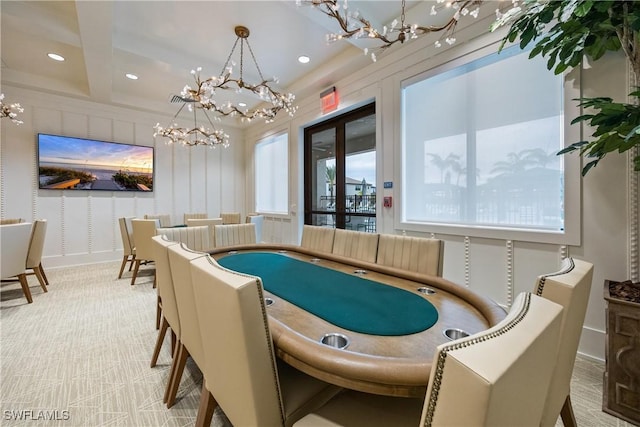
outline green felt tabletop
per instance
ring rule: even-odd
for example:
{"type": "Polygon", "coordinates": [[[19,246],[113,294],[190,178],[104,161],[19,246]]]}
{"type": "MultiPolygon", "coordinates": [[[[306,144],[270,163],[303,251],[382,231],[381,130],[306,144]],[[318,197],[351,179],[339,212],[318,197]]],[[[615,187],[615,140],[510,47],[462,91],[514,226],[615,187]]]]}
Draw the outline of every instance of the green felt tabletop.
{"type": "Polygon", "coordinates": [[[395,336],[416,333],[430,328],[438,319],[437,310],[431,303],[421,296],[405,290],[366,279],[358,275],[348,274],[296,259],[281,254],[262,252],[228,254],[218,260],[219,264],[228,269],[260,277],[266,290],[335,325],[352,331],[374,335],[395,336]]]}

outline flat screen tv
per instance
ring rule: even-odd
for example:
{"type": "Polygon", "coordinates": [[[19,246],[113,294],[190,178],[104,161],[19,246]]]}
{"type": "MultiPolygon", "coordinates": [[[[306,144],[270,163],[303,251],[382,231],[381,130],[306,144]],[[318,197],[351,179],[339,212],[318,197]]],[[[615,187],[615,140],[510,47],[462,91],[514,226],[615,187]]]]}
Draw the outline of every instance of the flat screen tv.
{"type": "Polygon", "coordinates": [[[154,162],[154,148],[150,147],[39,133],[38,138],[38,147],[39,189],[95,190],[114,191],[136,191],[153,192],[154,162]]]}

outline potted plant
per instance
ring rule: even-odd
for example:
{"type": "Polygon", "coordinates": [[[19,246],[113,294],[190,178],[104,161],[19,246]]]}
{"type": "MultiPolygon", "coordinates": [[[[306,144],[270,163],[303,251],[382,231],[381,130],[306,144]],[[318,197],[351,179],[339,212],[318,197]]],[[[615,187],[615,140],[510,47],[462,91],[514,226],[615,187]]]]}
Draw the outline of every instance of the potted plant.
{"type": "MultiPolygon", "coordinates": [[[[518,40],[521,48],[534,44],[529,58],[539,55],[548,58],[547,67],[557,74],[580,65],[584,57],[595,62],[608,51],[623,51],[631,66],[634,87],[640,82],[640,2],[613,0],[579,0],[559,1],[525,0],[516,4],[504,14],[499,13],[492,30],[506,24],[511,25],[500,49],[507,43],[518,40]]],[[[640,285],[629,282],[615,282],[606,280],[604,288],[606,304],[606,362],[603,386],[603,410],[622,419],[640,424],[640,285]]],[[[616,152],[622,153],[640,145],[640,90],[636,89],[629,95],[630,103],[618,103],[607,97],[583,98],[576,100],[587,112],[572,120],[572,124],[585,123],[593,129],[590,139],[573,143],[557,154],[577,152],[587,160],[582,170],[583,176],[609,153],[616,152]]],[[[635,151],[634,170],[640,171],[640,155],[635,151]]]]}

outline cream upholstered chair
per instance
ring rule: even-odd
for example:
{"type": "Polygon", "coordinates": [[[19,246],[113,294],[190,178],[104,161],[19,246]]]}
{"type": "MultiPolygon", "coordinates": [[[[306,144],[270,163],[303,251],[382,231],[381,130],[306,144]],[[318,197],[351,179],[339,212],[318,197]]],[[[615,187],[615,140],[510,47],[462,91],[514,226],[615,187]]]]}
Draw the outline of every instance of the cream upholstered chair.
{"type": "Polygon", "coordinates": [[[128,261],[129,263],[129,270],[130,272],[135,261],[135,253],[130,222],[130,221],[136,217],[129,217],[128,222],[126,217],[122,217],[118,219],[121,236],[123,247],[123,258],[119,272],[118,279],[122,278],[122,274],[128,261]]]}
{"type": "Polygon", "coordinates": [[[434,276],[442,277],[444,249],[444,242],[439,239],[381,234],[379,238],[376,263],[382,265],[434,276]]]}
{"type": "Polygon", "coordinates": [[[215,245],[217,248],[221,247],[256,243],[256,233],[255,224],[252,223],[239,224],[217,225],[215,227],[215,245]]]}
{"type": "Polygon", "coordinates": [[[187,358],[191,356],[196,365],[202,370],[204,365],[204,356],[202,340],[196,309],[196,305],[191,278],[190,262],[194,259],[208,255],[205,253],[193,251],[187,248],[182,243],[177,245],[169,246],[168,251],[169,262],[174,288],[177,308],[180,321],[181,336],[175,351],[170,376],[170,383],[165,394],[165,402],[169,408],[174,404],[186,362],[187,358]]]}
{"type": "Polygon", "coordinates": [[[301,242],[301,247],[312,250],[328,253],[332,253],[333,249],[335,234],[335,228],[308,225],[304,225],[301,242]]]}
{"type": "Polygon", "coordinates": [[[421,413],[415,409],[415,398],[409,402],[361,393],[349,392],[339,395],[323,407],[300,420],[295,426],[299,427],[342,426],[490,426],[538,426],[540,421],[556,358],[563,307],[548,300],[529,293],[521,293],[515,300],[508,315],[500,322],[488,330],[438,346],[431,368],[430,378],[421,413]]]}
{"type": "Polygon", "coordinates": [[[263,240],[262,236],[262,232],[264,221],[264,216],[256,213],[249,213],[246,218],[246,223],[251,223],[255,224],[256,234],[256,242],[260,244],[263,240]]]}
{"type": "Polygon", "coordinates": [[[162,227],[171,227],[172,225],[171,220],[171,216],[168,214],[156,214],[152,215],[150,214],[144,216],[144,219],[158,219],[160,222],[159,226],[162,227]]]}
{"type": "Polygon", "coordinates": [[[34,274],[37,278],[44,292],[47,292],[47,287],[49,283],[41,263],[46,233],[47,224],[47,220],[37,220],[33,222],[32,230],[26,261],[27,275],[34,274]],[[29,274],[28,270],[32,270],[29,274]]]}
{"type": "Polygon", "coordinates": [[[379,234],[354,231],[348,230],[336,229],[332,252],[334,254],[372,263],[376,262],[377,255],[379,234]]]}
{"type": "Polygon", "coordinates": [[[222,225],[222,218],[208,218],[206,219],[188,219],[186,223],[187,227],[205,226],[203,225],[209,226],[209,240],[211,248],[209,249],[215,249],[215,225],[222,225]]]}
{"type": "Polygon", "coordinates": [[[183,220],[183,224],[188,224],[188,220],[191,219],[207,219],[209,214],[205,213],[184,213],[183,220]]]}
{"type": "Polygon", "coordinates": [[[217,403],[234,426],[291,426],[296,420],[325,403],[341,389],[315,379],[282,363],[277,363],[264,302],[262,284],[259,278],[241,274],[221,268],[209,255],[192,261],[192,281],[205,356],[203,392],[196,425],[209,425],[213,410],[217,403]]]}
{"type": "Polygon", "coordinates": [[[19,280],[24,294],[29,304],[33,302],[32,296],[29,288],[26,276],[25,265],[30,240],[32,225],[31,223],[19,223],[15,224],[9,224],[0,226],[0,241],[4,245],[10,245],[11,250],[0,250],[0,272],[3,280],[15,277],[19,280]]]}
{"type": "MultiPolygon", "coordinates": [[[[131,281],[131,285],[134,285],[137,277],[140,265],[143,261],[145,263],[154,261],[154,252],[151,243],[151,239],[156,233],[156,228],[158,223],[156,219],[134,219],[131,221],[133,234],[136,245],[135,248],[136,259],[135,257],[135,265],[131,281]]],[[[155,285],[155,278],[154,280],[154,287],[155,285]]]]}
{"type": "MultiPolygon", "coordinates": [[[[152,239],[152,244],[154,249],[156,264],[156,271],[158,295],[162,303],[162,318],[161,325],[154,349],[151,361],[151,367],[155,367],[168,328],[170,328],[172,333],[172,366],[175,362],[178,345],[181,339],[181,330],[175,293],[168,252],[168,247],[179,244],[180,243],[167,240],[165,236],[156,235],[152,239]]],[[[169,388],[171,384],[171,375],[165,388],[165,397],[169,392],[169,388]]]]}
{"type": "Polygon", "coordinates": [[[220,216],[223,220],[223,224],[240,224],[241,222],[241,214],[238,212],[224,212],[220,214],[220,216]]]}
{"type": "Polygon", "coordinates": [[[554,372],[541,423],[542,426],[554,426],[560,414],[565,427],[577,426],[570,399],[570,384],[574,365],[588,303],[593,273],[593,264],[586,261],[570,258],[565,258],[562,263],[560,271],[538,277],[535,293],[564,307],[562,318],[558,356],[554,363],[554,372]]]}
{"type": "Polygon", "coordinates": [[[0,219],[0,225],[6,225],[22,223],[24,219],[20,218],[6,218],[4,219],[0,219]]]}
{"type": "Polygon", "coordinates": [[[199,226],[195,227],[184,227],[162,228],[158,228],[155,234],[167,236],[168,240],[184,243],[186,247],[192,250],[202,252],[210,250],[212,245],[210,242],[210,231],[208,226],[199,226]]]}

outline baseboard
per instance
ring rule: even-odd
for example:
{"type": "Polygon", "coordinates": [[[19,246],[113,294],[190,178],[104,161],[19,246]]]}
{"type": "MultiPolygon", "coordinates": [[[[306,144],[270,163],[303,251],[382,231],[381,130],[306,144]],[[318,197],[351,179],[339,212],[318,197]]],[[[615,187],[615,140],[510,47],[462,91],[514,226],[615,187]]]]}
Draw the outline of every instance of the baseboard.
{"type": "Polygon", "coordinates": [[[595,329],[588,327],[583,327],[579,346],[578,353],[589,358],[601,361],[605,361],[605,331],[595,329]]]}
{"type": "Polygon", "coordinates": [[[72,254],[57,256],[51,256],[43,257],[42,262],[44,268],[58,268],[75,266],[116,261],[121,261],[123,256],[122,251],[103,251],[100,252],[72,254]]]}

